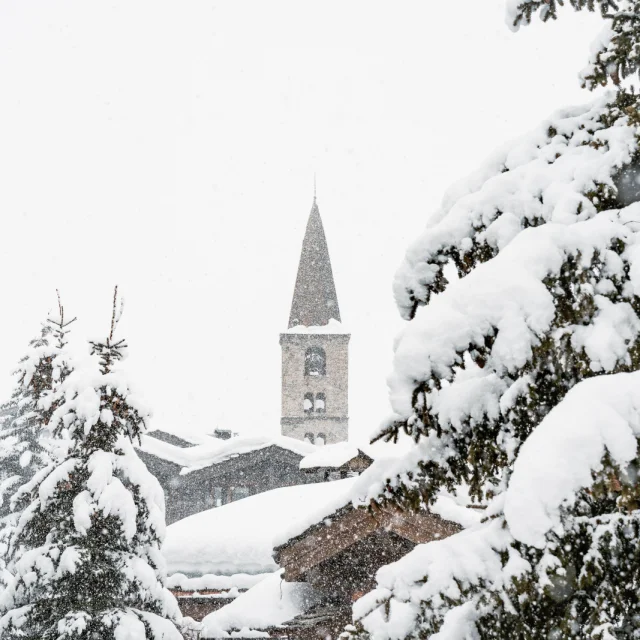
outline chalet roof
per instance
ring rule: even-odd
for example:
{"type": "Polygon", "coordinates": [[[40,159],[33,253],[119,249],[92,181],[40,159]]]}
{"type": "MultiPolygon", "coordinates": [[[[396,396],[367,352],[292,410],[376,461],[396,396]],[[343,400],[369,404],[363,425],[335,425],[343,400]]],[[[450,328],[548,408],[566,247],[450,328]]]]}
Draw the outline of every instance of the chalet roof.
{"type": "Polygon", "coordinates": [[[330,517],[306,530],[303,535],[275,550],[275,557],[278,563],[285,568],[285,578],[290,581],[301,579],[307,571],[346,550],[357,542],[381,531],[391,532],[415,545],[445,538],[457,532],[462,528],[457,524],[443,519],[439,516],[427,511],[415,513],[387,507],[377,508],[373,511],[362,508],[355,508],[350,504],[339,510],[330,517]]]}
{"type": "Polygon", "coordinates": [[[195,443],[189,441],[179,437],[174,434],[165,431],[159,430],[154,430],[147,435],[161,441],[172,445],[181,448],[188,448],[194,446],[195,443]]]}
{"type": "Polygon", "coordinates": [[[208,437],[200,444],[185,448],[155,438],[152,433],[142,436],[139,450],[182,467],[181,474],[186,474],[230,459],[243,454],[273,446],[286,450],[303,457],[315,451],[316,446],[307,442],[285,436],[265,436],[237,437],[226,440],[208,437]]]}
{"type": "Polygon", "coordinates": [[[193,577],[189,577],[182,573],[175,573],[167,577],[167,587],[173,590],[192,591],[204,591],[208,590],[229,591],[247,590],[251,588],[261,581],[267,578],[270,574],[248,574],[244,573],[229,575],[221,575],[209,573],[193,577]]]}
{"type": "Polygon", "coordinates": [[[356,446],[347,442],[341,442],[336,444],[324,445],[303,458],[300,463],[300,469],[306,470],[322,468],[328,468],[339,469],[355,458],[361,456],[368,459],[369,462],[373,462],[373,459],[356,446]]]}
{"type": "MultiPolygon", "coordinates": [[[[401,467],[397,458],[382,458],[377,460],[359,476],[351,479],[353,483],[349,485],[345,484],[343,491],[337,492],[329,499],[317,504],[315,510],[309,510],[304,516],[294,521],[287,527],[282,529],[274,541],[276,550],[292,544],[331,523],[334,519],[359,508],[368,506],[374,498],[382,493],[386,477],[394,477],[394,470],[401,467]]],[[[476,509],[470,509],[456,499],[446,494],[441,494],[431,508],[430,513],[464,527],[472,526],[481,519],[482,513],[476,509]]],[[[339,484],[336,482],[328,484],[339,484]]]]}
{"type": "Polygon", "coordinates": [[[309,217],[303,242],[289,320],[289,328],[301,325],[307,327],[318,327],[326,325],[333,319],[340,322],[340,313],[327,243],[318,206],[315,197],[309,217]]]}
{"type": "Polygon", "coordinates": [[[276,571],[279,567],[273,557],[274,541],[282,537],[282,531],[301,519],[308,521],[320,505],[335,502],[337,496],[347,494],[357,477],[333,482],[317,483],[284,487],[261,493],[190,516],[169,526],[162,551],[166,561],[169,574],[180,573],[190,577],[202,576],[206,574],[227,575],[242,574],[256,574],[276,571]]]}

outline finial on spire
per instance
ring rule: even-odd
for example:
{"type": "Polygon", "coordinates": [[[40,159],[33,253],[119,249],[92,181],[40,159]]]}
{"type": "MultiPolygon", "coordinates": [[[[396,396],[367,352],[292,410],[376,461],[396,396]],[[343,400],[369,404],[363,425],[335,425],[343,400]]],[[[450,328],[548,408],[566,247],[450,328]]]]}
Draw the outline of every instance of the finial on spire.
{"type": "Polygon", "coordinates": [[[314,172],[314,196],[313,200],[314,206],[316,203],[316,172],[314,172]]]}

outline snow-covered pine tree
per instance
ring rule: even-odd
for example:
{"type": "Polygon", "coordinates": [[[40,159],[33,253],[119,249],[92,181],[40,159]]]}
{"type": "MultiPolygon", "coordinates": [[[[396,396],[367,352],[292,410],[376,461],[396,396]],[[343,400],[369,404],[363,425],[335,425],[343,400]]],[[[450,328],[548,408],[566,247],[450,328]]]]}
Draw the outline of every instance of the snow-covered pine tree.
{"type": "Polygon", "coordinates": [[[54,354],[51,337],[52,329],[46,322],[42,327],[38,337],[30,341],[28,351],[20,361],[18,367],[14,372],[17,382],[10,401],[6,407],[6,414],[0,425],[0,469],[2,470],[0,488],[0,516],[5,517],[10,513],[9,497],[18,483],[23,482],[48,463],[48,455],[41,438],[45,420],[39,401],[44,394],[52,389],[52,358],[54,354]]]}
{"type": "Polygon", "coordinates": [[[31,494],[33,502],[20,518],[11,551],[13,578],[0,598],[0,635],[4,639],[63,640],[128,639],[179,640],[181,636],[174,624],[180,616],[176,601],[165,587],[164,562],[159,549],[164,533],[164,495],[157,481],[138,458],[132,443],[145,429],[148,413],[130,387],[119,364],[126,347],[124,340],[115,340],[114,334],[119,318],[116,287],[110,333],[106,339],[91,342],[92,352],[99,360],[99,371],[77,371],[63,384],[66,401],[55,409],[51,421],[57,431],[66,429],[70,442],[67,456],[38,474],[24,490],[31,494]]]}
{"type": "Polygon", "coordinates": [[[11,398],[3,407],[3,415],[0,419],[0,518],[4,518],[17,508],[14,503],[12,510],[10,497],[15,487],[30,480],[36,471],[46,466],[50,460],[50,435],[45,428],[48,424],[62,383],[72,370],[66,350],[68,327],[75,319],[65,322],[64,311],[58,294],[58,314],[50,314],[41,328],[40,335],[29,343],[29,349],[14,372],[17,382],[11,398]]]}
{"type": "Polygon", "coordinates": [[[0,568],[3,572],[0,578],[0,586],[6,581],[4,562],[13,530],[21,512],[29,504],[29,496],[22,493],[18,487],[29,482],[38,470],[46,467],[56,446],[47,427],[54,408],[59,399],[61,385],[72,370],[66,350],[68,327],[74,320],[65,321],[63,308],[58,293],[58,314],[50,314],[41,329],[40,336],[30,342],[27,354],[22,358],[16,371],[17,383],[10,400],[3,406],[0,421],[0,568]]]}
{"type": "Polygon", "coordinates": [[[21,491],[21,487],[28,483],[37,471],[46,467],[57,449],[62,443],[52,439],[48,424],[55,406],[60,402],[61,386],[72,370],[67,351],[68,326],[76,319],[65,320],[63,307],[58,292],[58,314],[51,313],[41,328],[40,336],[30,342],[28,352],[20,361],[18,368],[14,373],[18,380],[10,400],[3,405],[0,421],[0,587],[7,583],[8,577],[5,562],[17,521],[30,501],[30,495],[21,491]]]}
{"type": "MultiPolygon", "coordinates": [[[[408,457],[390,466],[369,497],[414,509],[433,506],[442,490],[468,489],[473,499],[487,505],[484,520],[447,539],[419,546],[407,556],[377,573],[378,588],[357,602],[353,610],[363,632],[376,640],[434,637],[440,640],[597,638],[603,640],[640,638],[640,455],[640,201],[640,97],[621,80],[636,70],[640,38],[640,1],[570,1],[574,8],[601,9],[607,24],[582,78],[590,89],[609,80],[616,88],[587,106],[560,111],[527,136],[496,154],[483,169],[452,189],[420,238],[409,250],[395,280],[396,300],[409,324],[397,340],[391,387],[393,414],[378,435],[389,440],[411,437],[416,443],[408,457]],[[456,266],[459,279],[447,278],[447,265],[456,266]]],[[[544,20],[555,16],[559,0],[511,1],[509,24],[526,24],[539,9],[544,20]]]]}

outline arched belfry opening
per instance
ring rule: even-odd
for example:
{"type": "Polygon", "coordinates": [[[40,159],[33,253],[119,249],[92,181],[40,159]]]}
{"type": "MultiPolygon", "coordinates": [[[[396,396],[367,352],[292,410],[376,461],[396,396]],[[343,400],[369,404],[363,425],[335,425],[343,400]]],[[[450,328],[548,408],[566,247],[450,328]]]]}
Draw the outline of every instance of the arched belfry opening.
{"type": "Polygon", "coordinates": [[[339,306],[327,242],[315,195],[302,246],[287,330],[279,336],[282,352],[282,401],[281,430],[283,434],[303,440],[321,441],[329,444],[348,440],[348,348],[350,336],[342,326],[339,306]]]}
{"type": "Polygon", "coordinates": [[[304,373],[305,376],[326,376],[326,353],[323,347],[317,346],[310,346],[305,350],[304,373]]]}

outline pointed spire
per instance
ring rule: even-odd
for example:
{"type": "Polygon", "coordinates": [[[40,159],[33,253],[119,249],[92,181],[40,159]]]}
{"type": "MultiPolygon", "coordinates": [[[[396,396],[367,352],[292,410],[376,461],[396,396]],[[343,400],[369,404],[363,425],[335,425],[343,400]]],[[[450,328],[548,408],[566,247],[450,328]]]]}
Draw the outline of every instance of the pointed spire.
{"type": "Polygon", "coordinates": [[[323,326],[328,324],[331,319],[340,320],[340,314],[327,243],[319,210],[316,197],[314,175],[314,198],[303,242],[301,255],[289,320],[289,328],[300,325],[307,326],[323,326]]]}

